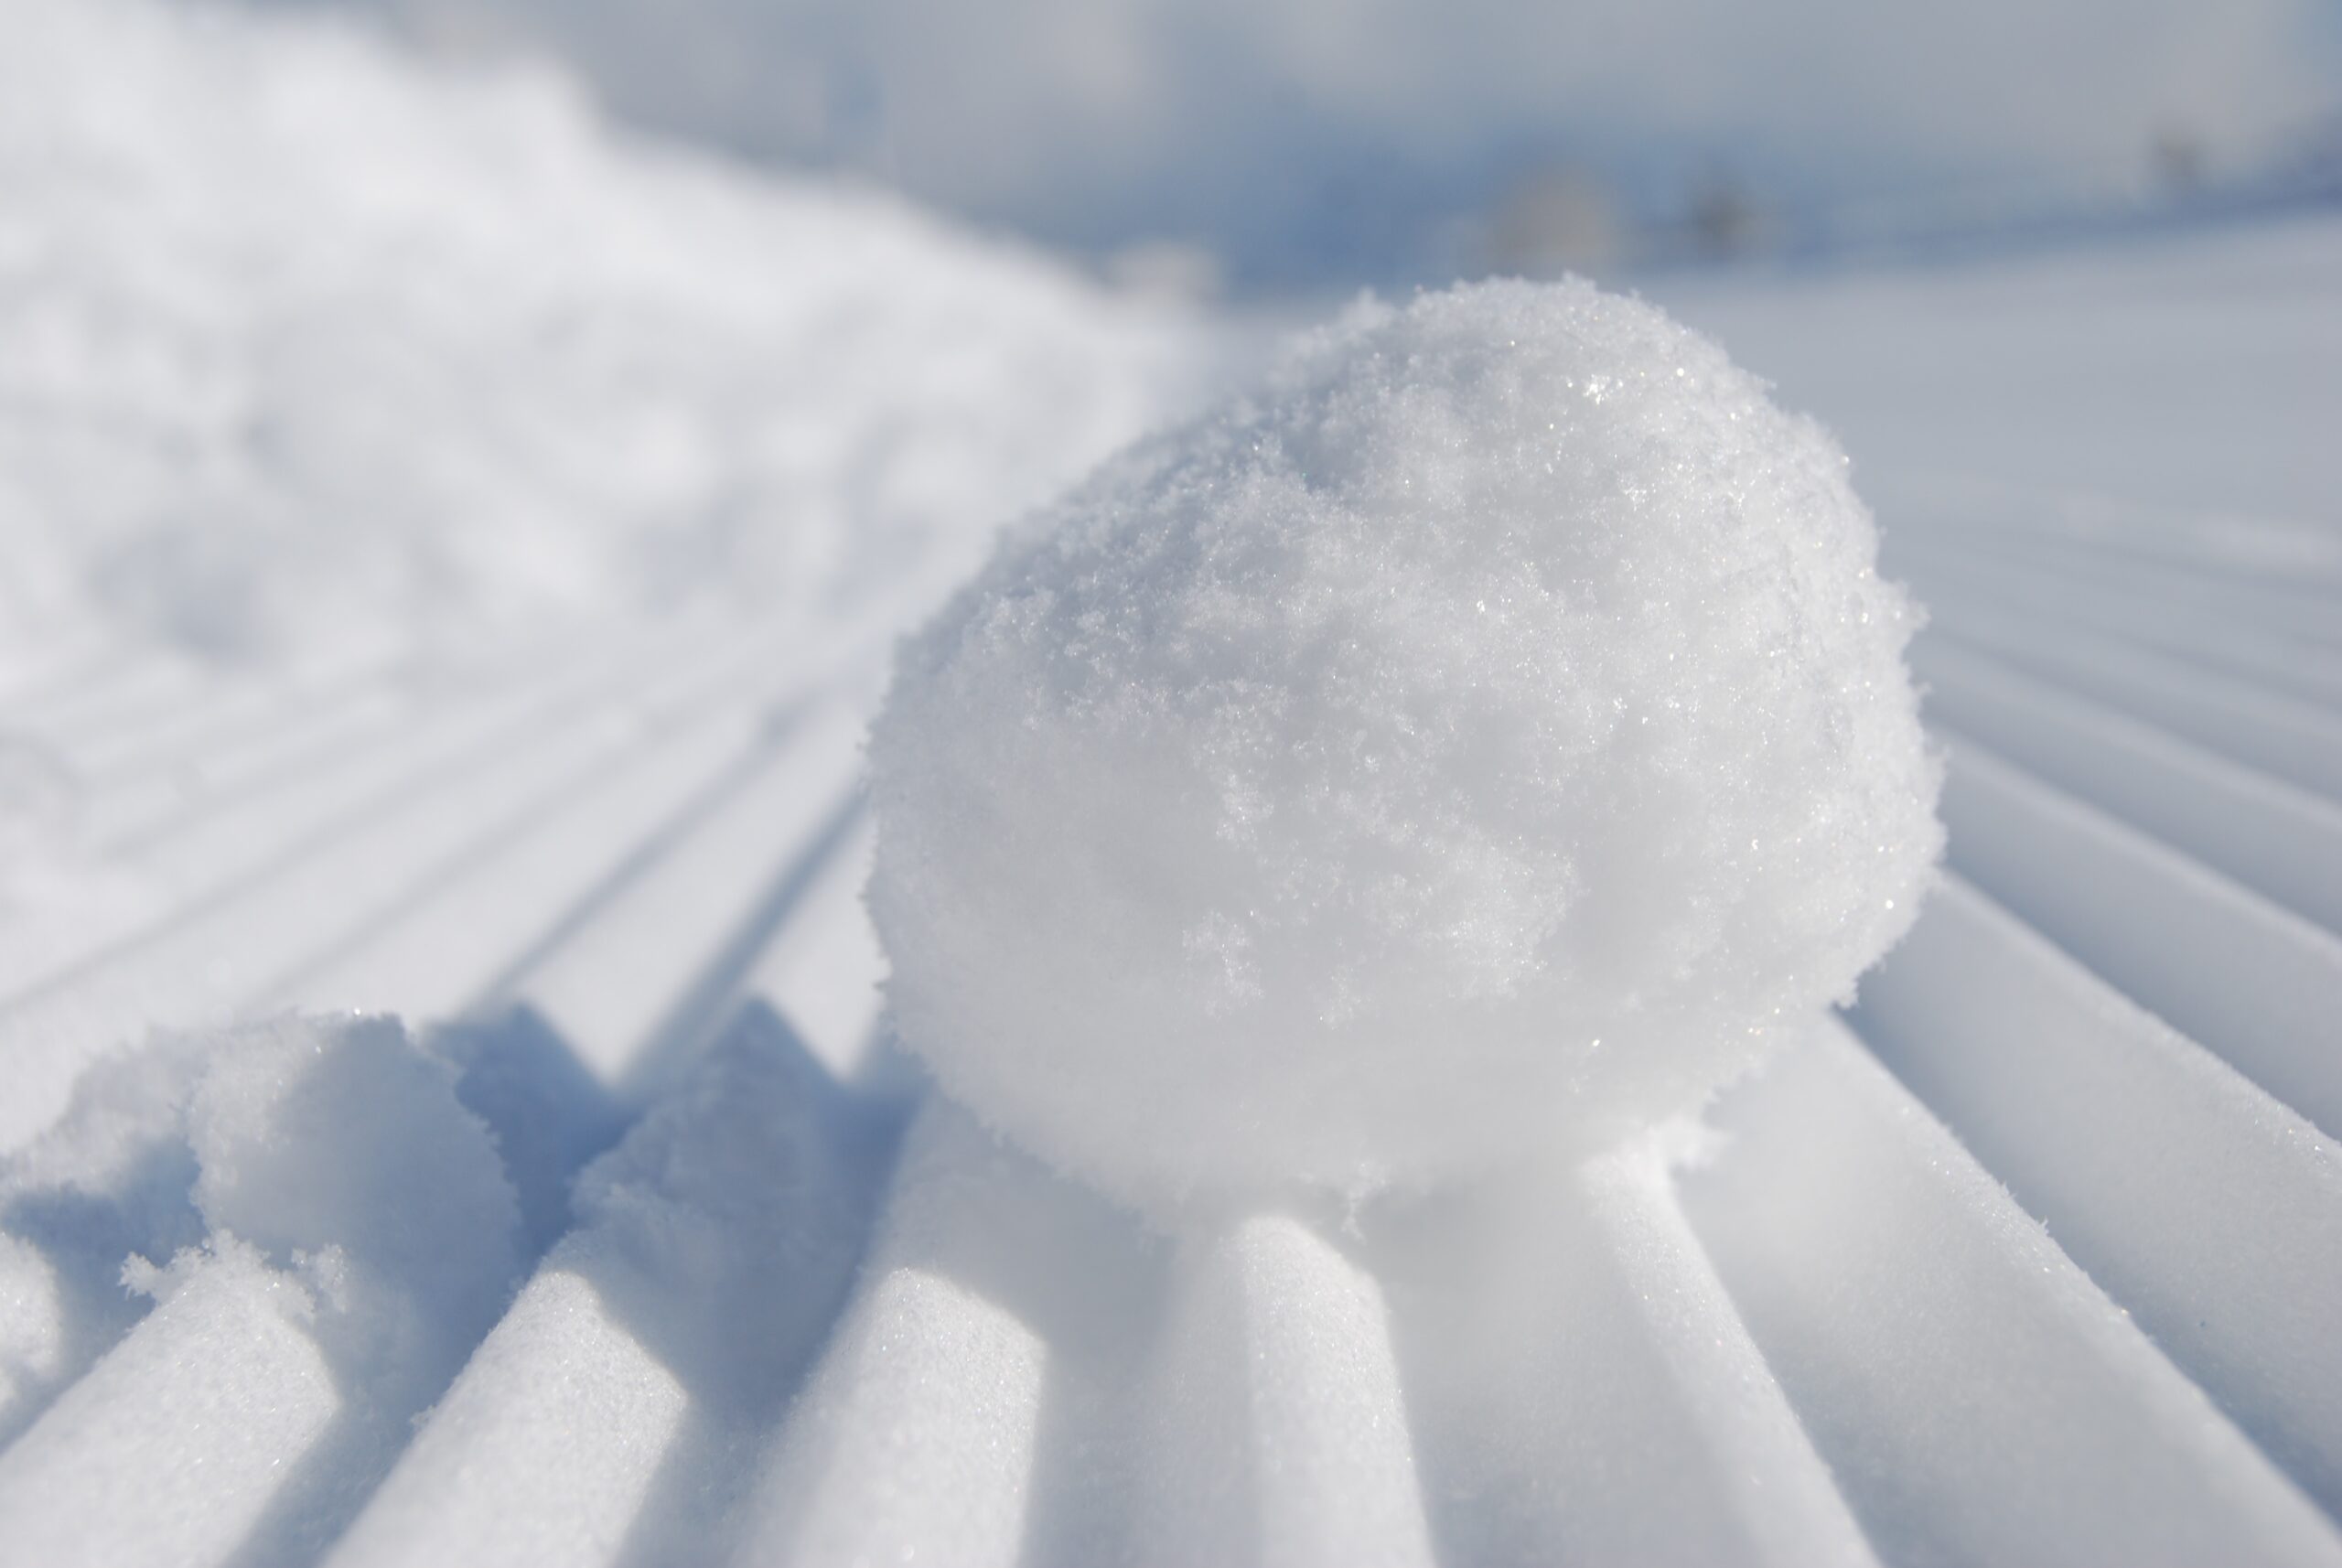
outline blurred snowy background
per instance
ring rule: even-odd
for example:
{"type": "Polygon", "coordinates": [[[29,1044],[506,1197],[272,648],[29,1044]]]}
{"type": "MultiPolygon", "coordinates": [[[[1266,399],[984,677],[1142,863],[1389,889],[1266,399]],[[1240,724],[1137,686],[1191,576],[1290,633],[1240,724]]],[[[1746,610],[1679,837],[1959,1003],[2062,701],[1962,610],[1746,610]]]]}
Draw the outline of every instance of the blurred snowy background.
{"type": "Polygon", "coordinates": [[[2324,260],[2315,239],[2275,239],[2149,334],[2139,324],[2170,302],[2112,284],[2135,258],[2331,215],[2342,200],[2342,13],[2315,0],[1890,8],[1815,0],[1779,5],[1023,0],[979,8],[827,0],[254,0],[254,5],[12,0],[0,79],[0,326],[9,334],[0,435],[0,647],[59,649],[99,619],[229,663],[469,650],[524,628],[704,610],[734,616],[898,576],[956,536],[962,567],[989,528],[1352,291],[1574,269],[1671,305],[1839,430],[1880,490],[1998,478],[2081,493],[2299,514],[2322,484],[2334,391],[2315,352],[2272,366],[2250,344],[2315,329],[2270,302],[2324,260]],[[2229,337],[2217,363],[2156,374],[2181,333],[2229,337]],[[2014,298],[1997,282],[2011,263],[2065,255],[2014,298]],[[2284,395],[2237,400],[2233,376],[2293,377],[2284,395]]]}
{"type": "Polygon", "coordinates": [[[457,59],[557,59],[627,121],[785,167],[845,170],[983,225],[1004,227],[1132,275],[1250,292],[1446,281],[1456,274],[1574,266],[1606,272],[1754,254],[1808,256],[1980,242],[2335,196],[2342,174],[2342,15],[2319,0],[2072,0],[1886,7],[1837,0],[1743,5],[1721,0],[1025,0],[970,8],[897,0],[679,0],[651,7],[594,0],[299,0],[383,17],[425,47],[457,59]]]}

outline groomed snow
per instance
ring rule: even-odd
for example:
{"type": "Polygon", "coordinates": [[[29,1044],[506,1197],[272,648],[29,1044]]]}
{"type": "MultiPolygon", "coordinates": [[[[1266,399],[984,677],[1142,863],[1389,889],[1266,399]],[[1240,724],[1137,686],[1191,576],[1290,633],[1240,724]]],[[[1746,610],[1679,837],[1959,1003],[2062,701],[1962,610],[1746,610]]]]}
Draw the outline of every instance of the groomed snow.
{"type": "MultiPolygon", "coordinates": [[[[606,127],[563,81],[523,72],[435,71],[347,25],[152,0],[27,0],[8,7],[0,61],[0,994],[15,999],[265,863],[270,845],[392,800],[406,811],[497,736],[535,744],[486,769],[484,797],[571,775],[568,736],[537,725],[557,682],[609,741],[622,714],[609,671],[664,681],[682,649],[772,638],[759,682],[771,698],[883,660],[886,639],[979,561],[994,528],[1063,488],[1187,394],[1213,350],[1190,322],[1097,288],[1044,256],[955,230],[876,191],[772,179],[606,127]]],[[[62,1023],[31,1026],[38,1059],[72,1065],[159,1022],[252,1004],[277,961],[248,941],[226,962],[148,951],[154,982],[106,987],[136,1015],[68,1004],[62,1023]]],[[[365,866],[326,871],[290,918],[315,934],[446,853],[428,834],[365,866]]],[[[62,1105],[64,1076],[0,1109],[0,1143],[37,1128],[62,1105]]],[[[443,991],[450,941],[432,943],[443,991]]]]}
{"type": "MultiPolygon", "coordinates": [[[[855,750],[890,637],[977,558],[995,520],[1089,467],[1209,349],[1042,264],[865,199],[757,182],[602,132],[551,89],[434,76],[346,32],[130,0],[18,0],[0,81],[0,1564],[204,1565],[940,1562],[974,1568],[1485,1563],[2268,1562],[2342,1568],[2342,1156],[2327,1020],[2342,1011],[2329,867],[2342,864],[2337,546],[2326,413],[2342,406],[2342,223],[2327,218],[1888,278],[1720,279],[1685,309],[1845,433],[1888,551],[1937,617],[1913,654],[1952,749],[1951,870],[1841,1026],[1805,1029],[1706,1113],[1594,1160],[1366,1203],[1268,1201],[1149,1221],[994,1135],[894,1052],[859,894],[873,838],[855,750]],[[108,586],[118,550],[167,532],[231,545],[220,620],[108,586]],[[553,545],[580,526],[576,596],[471,552],[495,534],[553,545]],[[715,527],[693,473],[746,476],[739,545],[669,558],[661,542],[715,527]],[[438,622],[410,631],[396,570],[317,584],[379,553],[448,590],[438,622]],[[803,542],[867,557],[870,575],[759,575],[803,542]],[[697,431],[711,468],[646,460],[662,420],[697,431]],[[252,441],[220,387],[307,434],[252,441]],[[661,583],[596,575],[615,559],[672,564],[661,583]],[[590,375],[563,321],[622,355],[590,375]]],[[[1395,547],[1350,562],[1417,614],[1353,618],[1370,651],[1430,628],[1426,682],[1473,668],[1480,612],[1395,547]]],[[[1373,775],[1466,841],[1503,816],[1421,746],[1373,775]]],[[[1366,473],[1487,482],[1473,456],[1394,438],[1372,470],[1376,408],[1313,446],[1366,473]]],[[[1228,883],[1208,790],[1187,817],[1094,801],[1095,818],[1206,845],[1186,878],[1228,883]]],[[[1345,558],[1296,521],[1308,601],[1232,624],[1276,650],[1345,558]]],[[[1310,721],[1422,691],[1314,684],[1278,666],[1310,721]]],[[[1359,343],[1418,330],[1389,314],[1319,346],[1327,407],[1359,343]]],[[[1335,776],[1334,761],[1228,743],[1271,786],[1335,776]]],[[[1197,443],[1239,412],[1152,450],[1157,484],[1209,471],[1197,443]]],[[[1268,465],[1305,521],[1370,508],[1268,465]]],[[[1416,952],[1389,983],[1494,971],[1438,961],[1506,944],[1416,952]]],[[[1517,718],[1554,695],[1496,673],[1485,702],[1517,718]]],[[[1308,358],[1252,414],[1294,421],[1308,358]]],[[[1141,463],[1088,491],[1142,512],[1141,463]]],[[[1433,382],[1434,407],[1479,408],[1462,377],[1433,382]]],[[[1626,689],[1622,639],[1588,665],[1626,689]]],[[[1450,892],[1507,863],[1460,861],[1450,892]]],[[[1448,1031],[1423,1051],[1496,1050],[1448,1031]]]]}
{"type": "Polygon", "coordinates": [[[871,747],[878,837],[871,909],[894,965],[887,995],[899,1031],[954,1095],[1045,1156],[1138,1202],[1258,1195],[1304,1182],[1353,1193],[1446,1177],[1528,1153],[1590,1153],[1690,1105],[1851,986],[1909,924],[1939,846],[1935,779],[1901,654],[1917,613],[1875,569],[1876,535],[1837,448],[1815,424],[1783,413],[1716,348],[1649,306],[1576,283],[1492,284],[1361,308],[1299,345],[1265,390],[1131,453],[1026,528],[905,652],[871,747]]]}
{"type": "MultiPolygon", "coordinates": [[[[64,1123],[6,1172],[0,1198],[58,1258],[58,1293],[101,1294],[116,1282],[155,1305],[90,1376],[72,1385],[0,1457],[0,1511],[16,1561],[149,1563],[206,1561],[239,1541],[251,1561],[299,1561],[320,1552],[406,1440],[406,1422],[428,1404],[504,1309],[521,1274],[521,1212],[489,1127],[459,1103],[455,1069],[414,1046],[395,1020],[285,1018],[221,1035],[168,1039],[91,1081],[64,1123]],[[314,1450],[323,1460],[285,1472],[314,1450]]],[[[62,1342],[44,1370],[51,1387],[83,1371],[62,1342]]]]}

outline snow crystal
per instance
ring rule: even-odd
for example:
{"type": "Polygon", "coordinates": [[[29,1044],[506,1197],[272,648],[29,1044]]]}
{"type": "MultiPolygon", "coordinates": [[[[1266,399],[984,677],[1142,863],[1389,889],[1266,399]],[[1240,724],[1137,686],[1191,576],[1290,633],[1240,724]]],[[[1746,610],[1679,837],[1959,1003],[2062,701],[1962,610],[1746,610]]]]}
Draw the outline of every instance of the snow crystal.
{"type": "Polygon", "coordinates": [[[1917,612],[1875,569],[1875,532],[1827,434],[1778,409],[1717,348],[1647,306],[1574,282],[1467,286],[1396,308],[1370,303],[1296,347],[1262,392],[1130,454],[1026,528],[905,652],[871,747],[879,836],[870,903],[895,968],[888,996],[902,1036],[972,1108],[1037,1151],[1144,1206],[1309,1183],[1356,1192],[1453,1177],[1529,1151],[1587,1150],[1696,1100],[1852,983],[1906,929],[1940,845],[1936,777],[1901,656],[1917,612]]]}

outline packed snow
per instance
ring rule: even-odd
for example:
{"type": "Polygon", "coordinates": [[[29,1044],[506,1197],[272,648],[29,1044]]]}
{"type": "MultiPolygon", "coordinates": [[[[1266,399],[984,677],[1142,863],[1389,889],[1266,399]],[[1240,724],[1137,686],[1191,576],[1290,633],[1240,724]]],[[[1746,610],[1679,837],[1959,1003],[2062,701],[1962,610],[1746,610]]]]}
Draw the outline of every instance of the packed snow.
{"type": "MultiPolygon", "coordinates": [[[[434,72],[350,27],[137,0],[27,0],[9,7],[0,89],[0,954],[17,992],[222,884],[278,832],[338,821],[373,794],[414,801],[473,705],[473,737],[527,734],[532,686],[564,671],[613,727],[628,712],[595,671],[629,666],[660,679],[680,640],[785,628],[774,686],[881,663],[887,637],[980,560],[994,529],[1075,478],[1184,397],[1216,352],[1211,333],[1093,286],[1041,255],[955,231],[875,191],[770,180],[607,128],[554,78],[434,72]],[[63,730],[46,727],[44,704],[99,691],[109,697],[63,730]]],[[[170,955],[129,1015],[72,1006],[36,1055],[77,1063],[177,1008],[176,1023],[250,998],[266,967],[170,955]]],[[[498,768],[490,793],[575,766],[543,732],[529,762],[498,768]]],[[[15,1136],[56,1113],[64,1079],[0,1109],[15,1136]]],[[[378,887],[385,864],[331,871],[318,886],[378,887]]],[[[287,918],[314,931],[323,920],[314,886],[287,918]]],[[[417,842],[391,861],[426,866],[438,850],[417,842]]]]}
{"type": "Polygon", "coordinates": [[[879,837],[871,907],[894,966],[887,994],[898,1029],[953,1093],[1046,1156],[1139,1200],[1256,1195],[1299,1181],[1358,1193],[1447,1176],[1531,1148],[1590,1152],[1690,1105],[1852,983],[1908,927],[1939,847],[1934,775],[1901,653],[1918,616],[1875,568],[1876,536],[1836,446],[1812,423],[1782,413],[1719,349],[1644,305],[1571,284],[1491,284],[1359,310],[1301,345],[1262,392],[1124,457],[1025,530],[905,653],[871,748],[879,837]]]}
{"type": "Polygon", "coordinates": [[[1908,651],[1947,768],[1943,874],[1902,645],[1912,620],[1835,443],[1655,310],[1585,289],[1508,286],[1364,308],[1301,345],[1255,392],[1050,498],[1181,403],[1245,325],[1177,319],[871,195],[751,175],[605,128],[551,80],[442,72],[315,19],[111,0],[16,0],[0,95],[0,1563],[70,1564],[1202,1563],[2264,1562],[2342,1568],[2342,1075],[2327,1021],[2342,1014],[2342,687],[2328,411],[2342,407],[2342,221],[2311,218],[2098,252],[1868,275],[1655,279],[1675,308],[1842,434],[1885,555],[1934,618],[1908,651]],[[877,748],[897,1004],[861,894],[876,840],[859,751],[892,640],[981,565],[1001,523],[1044,502],[910,652],[877,748]],[[1768,1052],[1703,1111],[1592,1151],[1768,1052]],[[1824,1007],[1901,926],[1919,915],[1835,1022],[1824,1007]]]}
{"type": "MultiPolygon", "coordinates": [[[[20,1561],[145,1563],[209,1560],[237,1545],[253,1561],[301,1561],[323,1550],[404,1443],[407,1420],[429,1404],[503,1310],[521,1273],[521,1213],[489,1128],[459,1103],[455,1069],[414,1046],[395,1020],[285,1018],[213,1037],[177,1037],[94,1078],[64,1122],[8,1170],[0,1197],[19,1232],[48,1251],[53,1290],[102,1298],[117,1280],[154,1305],[91,1376],[73,1383],[0,1457],[0,1512],[20,1561]],[[283,1467],[312,1449],[319,1458],[288,1480],[283,1467]]],[[[92,1347],[57,1342],[35,1358],[17,1350],[18,1400],[34,1409],[47,1384],[80,1375],[92,1347]]]]}

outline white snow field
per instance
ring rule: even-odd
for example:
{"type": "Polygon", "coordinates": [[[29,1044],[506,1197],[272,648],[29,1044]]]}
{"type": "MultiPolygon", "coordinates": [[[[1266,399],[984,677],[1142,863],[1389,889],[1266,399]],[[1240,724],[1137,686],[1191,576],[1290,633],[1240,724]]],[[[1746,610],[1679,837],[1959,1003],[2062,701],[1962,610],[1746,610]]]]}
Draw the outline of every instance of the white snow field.
{"type": "Polygon", "coordinates": [[[1859,997],[1704,1112],[1536,1177],[1346,1205],[1296,1200],[1156,1228],[996,1139],[907,1063],[881,1015],[859,753],[893,639],[975,566],[994,530],[1189,402],[1233,329],[1171,319],[874,198],[761,181],[608,133],[548,84],[430,76],[351,35],[118,0],[10,0],[0,110],[0,1564],[846,1563],[1067,1564],[2342,1563],[2342,219],[2302,220],[2040,259],[1669,285],[1665,303],[1832,426],[1930,625],[1910,654],[1946,763],[1947,874],[1859,997]]]}

